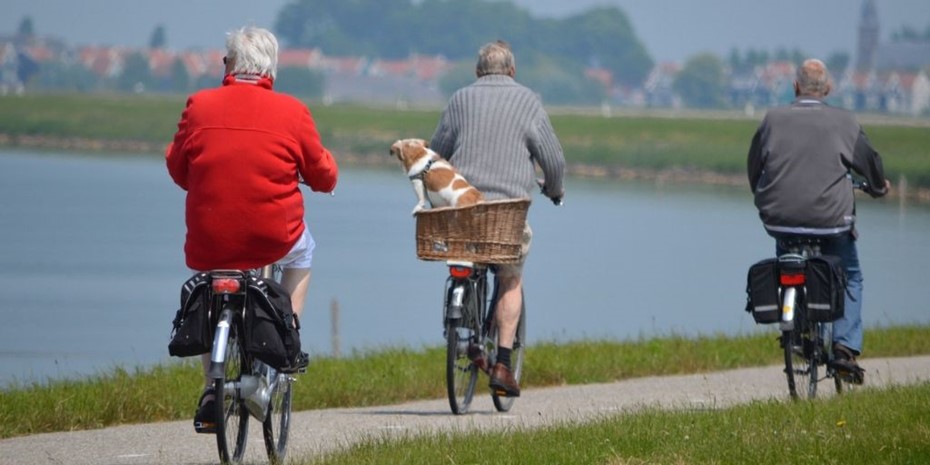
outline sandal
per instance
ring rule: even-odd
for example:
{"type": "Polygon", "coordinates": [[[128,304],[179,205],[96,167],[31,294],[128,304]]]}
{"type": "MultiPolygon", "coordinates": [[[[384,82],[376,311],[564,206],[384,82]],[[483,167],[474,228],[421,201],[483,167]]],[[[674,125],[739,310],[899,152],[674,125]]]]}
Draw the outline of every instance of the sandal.
{"type": "Polygon", "coordinates": [[[197,433],[213,434],[216,430],[215,409],[215,403],[216,399],[214,387],[205,388],[198,402],[199,406],[194,418],[194,428],[197,433]]]}

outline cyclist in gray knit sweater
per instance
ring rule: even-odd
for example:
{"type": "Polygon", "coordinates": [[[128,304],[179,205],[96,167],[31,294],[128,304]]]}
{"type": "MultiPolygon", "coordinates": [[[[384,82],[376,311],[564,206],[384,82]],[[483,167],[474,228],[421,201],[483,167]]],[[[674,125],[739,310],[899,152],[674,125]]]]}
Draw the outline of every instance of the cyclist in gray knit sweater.
{"type": "MultiPolygon", "coordinates": [[[[454,164],[459,172],[489,200],[520,198],[530,198],[533,190],[542,185],[544,194],[558,204],[564,195],[563,180],[565,161],[562,149],[539,97],[534,92],[515,81],[515,61],[509,45],[501,40],[484,45],[479,52],[476,69],[477,80],[456,92],[450,99],[430,143],[431,148],[454,164]],[[543,171],[544,179],[537,183],[536,165],[543,171]]],[[[532,232],[527,224],[524,235],[523,259],[517,265],[502,265],[495,267],[500,289],[496,313],[499,342],[498,358],[490,373],[490,387],[511,396],[519,396],[520,388],[511,371],[510,356],[522,306],[522,268],[532,237],[532,232]]]]}

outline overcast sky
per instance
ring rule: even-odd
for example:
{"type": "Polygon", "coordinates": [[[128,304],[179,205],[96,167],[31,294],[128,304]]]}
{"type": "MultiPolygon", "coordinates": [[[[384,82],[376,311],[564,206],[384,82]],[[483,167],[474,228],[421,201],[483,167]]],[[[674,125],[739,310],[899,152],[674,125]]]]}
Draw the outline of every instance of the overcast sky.
{"type": "MultiPolygon", "coordinates": [[[[832,52],[846,51],[854,58],[855,36],[863,0],[514,0],[536,15],[560,17],[598,5],[618,5],[629,15],[637,35],[656,61],[682,61],[697,53],[708,51],[726,57],[732,48],[744,51],[750,48],[774,51],[781,46],[789,50],[797,48],[806,53],[823,58],[832,52]]],[[[31,17],[37,34],[58,36],[73,45],[121,45],[133,47],[146,46],[155,26],[161,24],[165,26],[169,49],[223,48],[224,33],[247,23],[272,29],[277,13],[289,0],[3,0],[0,10],[0,34],[14,32],[25,15],[31,17]]],[[[877,0],[882,42],[903,25],[908,25],[922,32],[930,25],[930,0],[877,0]]]]}

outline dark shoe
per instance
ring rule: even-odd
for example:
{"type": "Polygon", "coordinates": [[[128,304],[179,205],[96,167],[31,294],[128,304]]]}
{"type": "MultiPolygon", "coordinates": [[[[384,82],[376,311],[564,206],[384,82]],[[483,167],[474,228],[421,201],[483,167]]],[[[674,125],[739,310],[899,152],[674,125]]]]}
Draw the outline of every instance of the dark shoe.
{"type": "Polygon", "coordinates": [[[837,374],[842,380],[852,384],[863,384],[864,380],[864,370],[860,367],[856,361],[854,351],[841,344],[834,344],[833,351],[834,354],[833,365],[837,372],[837,374]]]}
{"type": "Polygon", "coordinates": [[[520,397],[520,387],[515,379],[511,370],[502,363],[496,363],[490,371],[490,381],[489,386],[497,395],[507,397],[520,397]]]}
{"type": "Polygon", "coordinates": [[[469,344],[467,351],[467,356],[477,368],[486,373],[490,373],[489,368],[488,361],[480,345],[473,344],[469,344]]]}
{"type": "Polygon", "coordinates": [[[300,352],[297,356],[294,365],[290,367],[284,368],[279,371],[290,374],[295,373],[305,373],[307,368],[309,364],[309,355],[305,352],[300,352]]]}
{"type": "Polygon", "coordinates": [[[194,428],[197,433],[213,434],[216,430],[215,409],[215,392],[213,387],[205,388],[198,402],[199,406],[194,419],[194,428]]]}

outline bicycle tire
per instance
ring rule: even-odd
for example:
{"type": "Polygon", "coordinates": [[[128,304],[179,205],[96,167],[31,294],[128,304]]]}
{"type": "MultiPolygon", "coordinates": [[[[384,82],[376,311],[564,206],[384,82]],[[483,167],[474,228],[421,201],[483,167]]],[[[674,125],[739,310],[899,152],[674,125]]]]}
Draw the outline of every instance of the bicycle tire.
{"type": "Polygon", "coordinates": [[[450,408],[454,414],[461,415],[467,413],[472,402],[478,379],[478,368],[468,357],[467,350],[469,343],[476,340],[478,333],[477,328],[459,326],[454,321],[446,324],[447,353],[446,368],[447,391],[450,408]]]}
{"type": "Polygon", "coordinates": [[[817,394],[817,361],[815,357],[816,352],[811,340],[805,336],[808,332],[804,321],[799,318],[795,320],[795,329],[782,332],[782,345],[784,349],[785,365],[785,372],[791,397],[797,399],[814,399],[817,394]]]}
{"type": "MultiPolygon", "coordinates": [[[[521,308],[520,316],[517,327],[511,354],[511,365],[514,377],[519,385],[522,378],[525,354],[526,338],[526,310],[525,301],[521,298],[524,303],[521,308]]],[[[511,409],[516,398],[514,397],[507,397],[498,395],[492,388],[491,392],[493,404],[498,412],[506,412],[511,409]]],[[[495,347],[498,347],[497,335],[495,330],[495,347]]]]}
{"type": "Polygon", "coordinates": [[[232,316],[230,310],[225,310],[221,313],[220,322],[226,321],[229,325],[228,337],[226,343],[226,359],[222,364],[222,375],[214,380],[217,398],[215,403],[216,407],[216,437],[219,456],[221,463],[241,463],[247,445],[249,413],[242,398],[239,386],[243,373],[250,373],[250,367],[249,360],[240,341],[240,321],[232,316]]]}
{"type": "Polygon", "coordinates": [[[292,378],[288,374],[279,373],[269,401],[269,410],[262,424],[264,440],[269,461],[273,464],[279,464],[284,462],[289,434],[289,429],[291,417],[292,383],[292,378]]]}

